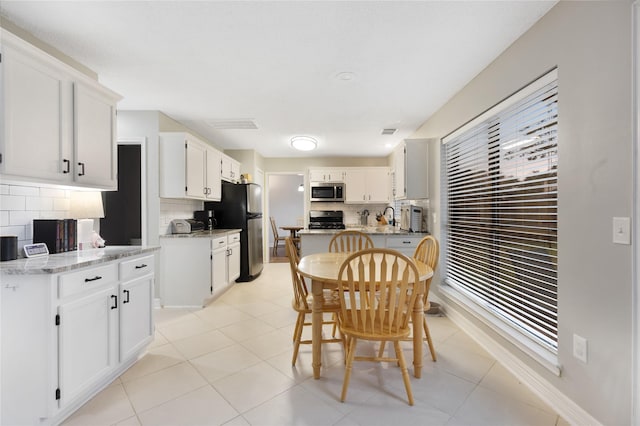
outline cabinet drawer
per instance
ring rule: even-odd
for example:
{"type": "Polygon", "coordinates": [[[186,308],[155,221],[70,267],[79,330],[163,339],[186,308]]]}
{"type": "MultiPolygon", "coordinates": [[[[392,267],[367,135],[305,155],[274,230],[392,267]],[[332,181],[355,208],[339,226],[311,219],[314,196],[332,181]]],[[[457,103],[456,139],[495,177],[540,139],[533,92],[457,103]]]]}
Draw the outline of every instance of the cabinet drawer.
{"type": "Polygon", "coordinates": [[[212,250],[215,250],[222,247],[226,247],[227,243],[227,238],[228,237],[225,236],[221,237],[213,238],[211,243],[212,245],[212,250]]]}
{"type": "Polygon", "coordinates": [[[408,236],[406,237],[387,237],[386,246],[388,248],[398,249],[399,248],[410,248],[415,249],[423,237],[408,236]]]}
{"type": "Polygon", "coordinates": [[[235,234],[228,235],[227,238],[227,243],[230,244],[238,242],[240,242],[240,233],[233,233],[235,234]]]}
{"type": "Polygon", "coordinates": [[[120,280],[122,281],[154,272],[154,255],[139,257],[129,260],[123,261],[119,264],[119,268],[120,280]]]}
{"type": "Polygon", "coordinates": [[[73,294],[101,287],[103,285],[117,282],[118,276],[118,271],[116,263],[88,268],[84,268],[75,272],[62,275],[58,278],[58,292],[59,298],[63,298],[73,294]]]}

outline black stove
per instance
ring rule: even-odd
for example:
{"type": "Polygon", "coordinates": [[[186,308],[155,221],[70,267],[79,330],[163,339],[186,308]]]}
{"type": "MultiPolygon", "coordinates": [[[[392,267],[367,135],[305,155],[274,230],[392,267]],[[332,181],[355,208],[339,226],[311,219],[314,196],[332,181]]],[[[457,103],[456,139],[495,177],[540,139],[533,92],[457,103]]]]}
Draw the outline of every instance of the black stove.
{"type": "Polygon", "coordinates": [[[309,214],[309,224],[308,229],[345,229],[343,211],[312,210],[311,210],[309,214]]]}

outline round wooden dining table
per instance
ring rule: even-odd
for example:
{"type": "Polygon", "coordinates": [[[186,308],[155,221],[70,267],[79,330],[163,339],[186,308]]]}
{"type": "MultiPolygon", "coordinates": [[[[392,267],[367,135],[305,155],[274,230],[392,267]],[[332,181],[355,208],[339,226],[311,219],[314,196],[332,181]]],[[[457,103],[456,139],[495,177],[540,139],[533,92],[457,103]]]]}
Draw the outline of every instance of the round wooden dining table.
{"type": "Polygon", "coordinates": [[[290,233],[291,238],[297,238],[297,232],[305,228],[302,226],[281,226],[280,229],[287,231],[291,232],[290,233]]]}
{"type": "MultiPolygon", "coordinates": [[[[320,309],[320,299],[323,293],[323,289],[337,287],[339,270],[342,264],[352,253],[327,253],[310,254],[301,258],[298,267],[300,274],[310,279],[312,284],[313,303],[312,308],[312,362],[314,378],[320,378],[321,362],[321,347],[323,314],[320,309]]],[[[413,354],[414,376],[420,379],[422,370],[423,312],[424,307],[422,294],[425,290],[425,280],[433,276],[433,270],[427,265],[412,258],[418,270],[420,285],[418,289],[418,294],[412,315],[413,329],[413,354]]]]}

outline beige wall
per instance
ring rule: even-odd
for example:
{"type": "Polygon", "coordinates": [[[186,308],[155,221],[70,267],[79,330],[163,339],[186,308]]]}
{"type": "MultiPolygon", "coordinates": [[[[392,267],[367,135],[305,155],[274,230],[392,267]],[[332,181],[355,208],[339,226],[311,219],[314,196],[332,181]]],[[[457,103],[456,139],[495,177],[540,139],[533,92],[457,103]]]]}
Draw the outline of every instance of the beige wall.
{"type": "MultiPolygon", "coordinates": [[[[559,249],[558,272],[559,362],[563,371],[560,378],[552,374],[494,333],[478,324],[518,358],[603,424],[620,425],[631,423],[632,393],[632,246],[612,244],[612,216],[632,216],[632,165],[633,152],[631,108],[632,81],[631,70],[631,0],[608,2],[561,1],[535,25],[430,118],[412,137],[441,138],[553,67],[559,66],[559,249]],[[574,332],[588,339],[588,363],[584,364],[572,356],[572,340],[574,332]]],[[[431,206],[440,219],[440,144],[430,146],[431,206]]]]}
{"type": "Polygon", "coordinates": [[[304,172],[310,167],[355,167],[378,166],[388,166],[388,157],[297,157],[294,158],[264,158],[264,169],[265,173],[280,172],[304,172]]]}

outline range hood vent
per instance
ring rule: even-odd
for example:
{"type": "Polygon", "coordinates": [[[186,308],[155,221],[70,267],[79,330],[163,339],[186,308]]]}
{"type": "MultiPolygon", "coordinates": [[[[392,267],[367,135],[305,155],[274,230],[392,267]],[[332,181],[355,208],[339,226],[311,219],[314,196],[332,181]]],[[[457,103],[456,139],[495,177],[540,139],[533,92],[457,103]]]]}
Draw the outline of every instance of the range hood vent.
{"type": "Polygon", "coordinates": [[[223,130],[252,130],[259,129],[255,122],[251,119],[220,119],[218,120],[210,120],[205,123],[214,129],[223,130]]]}

